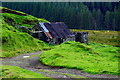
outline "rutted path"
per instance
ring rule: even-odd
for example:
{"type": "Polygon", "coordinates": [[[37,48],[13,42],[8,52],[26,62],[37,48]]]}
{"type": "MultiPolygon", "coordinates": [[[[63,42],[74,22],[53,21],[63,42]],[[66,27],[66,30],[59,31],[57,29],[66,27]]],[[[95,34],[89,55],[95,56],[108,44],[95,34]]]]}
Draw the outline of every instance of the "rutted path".
{"type": "Polygon", "coordinates": [[[101,74],[93,75],[83,72],[79,70],[73,69],[69,69],[58,67],[53,67],[47,66],[43,64],[39,61],[40,55],[40,53],[44,52],[42,51],[38,52],[26,54],[24,54],[11,58],[2,58],[2,64],[5,65],[18,66],[25,69],[38,73],[40,73],[52,78],[86,78],[84,77],[89,78],[118,78],[118,76],[113,75],[109,75],[101,74]]]}

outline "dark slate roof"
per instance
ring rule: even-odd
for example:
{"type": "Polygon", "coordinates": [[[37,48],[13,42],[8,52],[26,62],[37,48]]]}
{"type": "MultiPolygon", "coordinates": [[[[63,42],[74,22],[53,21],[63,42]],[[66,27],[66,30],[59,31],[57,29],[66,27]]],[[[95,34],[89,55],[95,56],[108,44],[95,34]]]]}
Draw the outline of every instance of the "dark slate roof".
{"type": "Polygon", "coordinates": [[[67,26],[62,22],[57,22],[55,23],[44,23],[45,26],[48,30],[50,34],[53,38],[64,38],[68,36],[73,35],[72,32],[70,32],[67,26]]]}

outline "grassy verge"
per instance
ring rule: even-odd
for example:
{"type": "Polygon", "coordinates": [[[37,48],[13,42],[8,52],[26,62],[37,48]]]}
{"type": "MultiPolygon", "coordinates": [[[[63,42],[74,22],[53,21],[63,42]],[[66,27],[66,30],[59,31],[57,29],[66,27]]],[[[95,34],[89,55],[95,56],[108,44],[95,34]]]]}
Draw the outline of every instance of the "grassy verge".
{"type": "Polygon", "coordinates": [[[88,41],[89,39],[89,42],[94,42],[108,44],[109,45],[120,46],[119,44],[120,42],[120,35],[119,37],[120,31],[108,31],[100,30],[102,31],[94,30],[83,30],[75,29],[71,29],[72,32],[88,32],[89,34],[88,39],[89,37],[88,41]]]}
{"type": "Polygon", "coordinates": [[[77,75],[70,74],[58,72],[55,72],[47,70],[39,70],[37,71],[44,72],[52,74],[59,74],[67,76],[73,78],[87,78],[85,77],[84,77],[77,75]]]}
{"type": "MultiPolygon", "coordinates": [[[[2,67],[2,71],[1,72],[2,72],[2,78],[14,78],[14,79],[17,79],[17,78],[46,78],[46,79],[43,80],[48,80],[48,79],[51,79],[48,77],[45,76],[46,76],[38,73],[35,73],[36,72],[28,71],[28,70],[26,70],[19,67],[15,67],[15,66],[8,66],[8,65],[3,65],[1,66],[2,67]],[[48,79],[47,78],[48,78],[48,79]]],[[[51,80],[52,80],[52,79],[51,80]]]]}
{"type": "Polygon", "coordinates": [[[120,56],[119,56],[117,51],[118,49],[119,48],[108,45],[97,43],[89,43],[89,45],[84,44],[77,42],[69,41],[55,47],[55,48],[48,51],[44,52],[40,55],[40,61],[46,65],[53,66],[59,66],[68,68],[72,68],[81,70],[92,74],[111,74],[116,75],[120,74],[118,70],[118,59],[120,56]]]}

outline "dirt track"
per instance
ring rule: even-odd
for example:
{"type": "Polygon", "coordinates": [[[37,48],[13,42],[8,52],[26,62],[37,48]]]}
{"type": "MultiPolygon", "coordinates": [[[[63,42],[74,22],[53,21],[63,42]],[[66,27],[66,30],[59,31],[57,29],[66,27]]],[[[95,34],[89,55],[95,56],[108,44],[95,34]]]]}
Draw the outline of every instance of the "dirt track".
{"type": "Polygon", "coordinates": [[[118,76],[113,75],[109,75],[101,74],[93,75],[83,72],[79,70],[73,69],[69,69],[58,67],[53,67],[47,66],[43,64],[39,61],[40,56],[38,55],[44,51],[40,51],[40,52],[31,53],[27,54],[23,54],[12,58],[3,58],[2,60],[2,64],[5,65],[18,66],[25,69],[38,73],[40,73],[52,78],[81,78],[85,77],[88,78],[118,78],[118,76]],[[25,56],[30,56],[25,58],[24,58],[25,56]]]}

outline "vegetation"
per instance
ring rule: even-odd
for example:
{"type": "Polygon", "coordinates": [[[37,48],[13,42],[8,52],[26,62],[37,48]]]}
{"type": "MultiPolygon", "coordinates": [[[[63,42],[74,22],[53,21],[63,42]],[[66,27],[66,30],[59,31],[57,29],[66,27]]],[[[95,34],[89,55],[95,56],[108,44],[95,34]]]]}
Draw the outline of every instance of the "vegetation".
{"type": "Polygon", "coordinates": [[[17,25],[21,26],[24,25],[25,27],[29,27],[30,28],[35,24],[40,21],[44,22],[43,21],[47,22],[45,21],[47,20],[39,19],[37,18],[27,14],[26,16],[16,15],[18,14],[7,13],[4,13],[0,14],[1,16],[2,14],[2,22],[1,20],[2,24],[1,23],[2,27],[2,53],[1,57],[12,57],[23,53],[27,53],[40,50],[44,50],[49,49],[48,43],[47,45],[45,42],[44,42],[36,39],[31,36],[27,33],[20,32],[22,31],[20,29],[15,27],[17,25]]]}
{"type": "MultiPolygon", "coordinates": [[[[48,79],[53,80],[51,79],[50,78],[38,73],[37,73],[23,69],[19,67],[14,66],[2,65],[2,72],[1,70],[2,74],[2,78],[10,78],[18,80],[16,79],[21,78],[47,78],[42,80],[50,80],[48,79]]],[[[1,67],[1,66],[0,65],[0,67],[1,67]]]]}
{"type": "Polygon", "coordinates": [[[107,30],[109,31],[105,30],[83,30],[75,29],[71,29],[72,32],[88,32],[88,40],[89,42],[93,42],[102,43],[115,46],[120,46],[119,44],[120,42],[120,35],[119,37],[120,31],[111,31],[107,30]]]}
{"type": "Polygon", "coordinates": [[[18,55],[20,55],[22,53],[27,53],[35,51],[47,49],[47,44],[46,44],[42,41],[35,39],[28,34],[27,33],[23,33],[17,32],[19,33],[8,31],[4,31],[3,34],[5,35],[2,35],[2,41],[3,47],[2,45],[3,52],[2,53],[2,57],[12,57],[18,55]]]}
{"type": "MultiPolygon", "coordinates": [[[[17,14],[11,13],[7,13],[9,12],[5,13],[7,12],[3,13],[2,14],[2,19],[7,23],[9,24],[7,25],[12,25],[13,27],[17,25],[21,26],[25,26],[31,28],[32,27],[39,22],[50,22],[44,19],[40,19],[35,17],[31,15],[26,14],[26,16],[22,16],[17,14]]],[[[13,10],[10,11],[14,11],[18,13],[23,13],[23,12],[18,11],[20,12],[13,10]]],[[[7,9],[9,10],[11,9],[5,8],[7,11],[7,9]]],[[[4,7],[1,8],[4,9],[4,7]]],[[[26,13],[24,13],[24,14],[25,14],[26,13]]]]}
{"type": "Polygon", "coordinates": [[[24,12],[32,15],[39,18],[44,18],[50,21],[51,22],[65,22],[68,26],[69,28],[76,29],[94,30],[120,30],[120,22],[119,24],[120,18],[120,3],[116,2],[84,2],[53,2],[31,2],[14,2],[8,3],[10,2],[4,2],[3,1],[2,6],[7,7],[11,9],[12,9],[24,12]],[[21,6],[22,4],[22,8],[21,6]]]}
{"type": "Polygon", "coordinates": [[[73,78],[87,78],[82,76],[70,74],[67,73],[57,72],[46,70],[39,70],[37,71],[44,72],[52,74],[59,74],[67,76],[73,78]]]}
{"type": "Polygon", "coordinates": [[[120,74],[118,70],[118,59],[120,56],[119,56],[117,51],[118,49],[118,47],[115,47],[108,45],[97,43],[89,43],[88,45],[81,43],[77,42],[69,41],[55,47],[55,48],[48,51],[44,52],[40,55],[40,61],[46,65],[52,66],[56,66],[68,68],[72,68],[77,69],[93,74],[111,74],[116,75],[120,74]]]}
{"type": "MultiPolygon", "coordinates": [[[[115,4],[114,7],[112,3],[108,3],[111,6],[106,8],[111,8],[112,5],[113,9],[105,10],[99,9],[100,5],[97,9],[91,8],[93,9],[89,9],[88,4],[82,3],[3,3],[3,7],[7,4],[7,6],[16,9],[20,9],[27,12],[27,13],[32,14],[38,17],[38,18],[35,17],[22,12],[9,9],[7,9],[15,12],[17,13],[10,13],[8,12],[0,13],[0,18],[1,16],[2,20],[0,20],[2,28],[2,53],[3,53],[0,57],[12,57],[23,53],[27,53],[40,50],[47,50],[51,48],[44,42],[36,39],[31,36],[27,33],[26,32],[22,32],[20,28],[16,27],[19,26],[24,26],[30,29],[37,23],[40,22],[50,22],[44,19],[44,18],[45,18],[51,21],[64,21],[70,27],[68,28],[87,29],[100,30],[104,29],[111,30],[119,30],[119,12],[120,6],[116,7],[117,3],[113,3],[115,4]],[[41,10],[36,13],[36,9],[37,9],[41,10]],[[26,15],[22,16],[18,13],[24,14],[26,15]],[[19,6],[22,4],[23,8],[19,6]],[[31,4],[30,7],[26,5],[31,4]],[[28,8],[32,8],[35,9],[35,10],[30,9],[28,8]],[[40,17],[44,17],[42,20],[40,17]],[[35,5],[34,7],[32,6],[35,5]]],[[[77,69],[93,74],[107,74],[120,75],[120,71],[118,70],[118,66],[119,50],[120,52],[119,47],[114,47],[118,46],[119,40],[118,34],[119,32],[114,31],[108,32],[110,31],[100,31],[80,30],[71,30],[74,32],[79,32],[85,31],[89,32],[89,44],[87,45],[82,43],[70,41],[57,46],[51,45],[52,49],[48,51],[44,52],[39,56],[41,56],[40,61],[46,65],[53,66],[58,66],[68,68],[72,68],[77,69]],[[106,46],[105,44],[100,44],[102,43],[106,43],[106,46]],[[93,43],[96,42],[98,43],[93,43]]],[[[30,78],[44,77],[43,75],[39,76],[40,74],[35,73],[16,67],[10,66],[6,66],[4,65],[2,70],[3,74],[2,76],[8,78],[25,78],[32,77],[30,78]]],[[[70,76],[78,77],[79,76],[71,75],[70,76]]],[[[38,55],[32,55],[34,56],[29,56],[31,57],[36,56],[38,55]]],[[[0,9],[5,9],[2,7],[0,7],[0,9]]],[[[107,3],[102,3],[102,4],[106,4],[107,3]]],[[[63,75],[67,75],[69,74],[65,74],[63,75]]]]}

